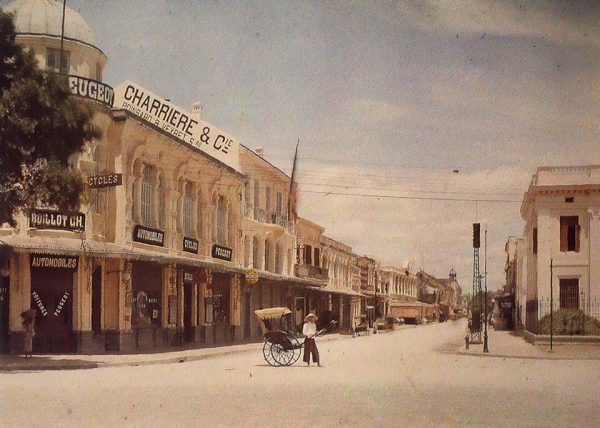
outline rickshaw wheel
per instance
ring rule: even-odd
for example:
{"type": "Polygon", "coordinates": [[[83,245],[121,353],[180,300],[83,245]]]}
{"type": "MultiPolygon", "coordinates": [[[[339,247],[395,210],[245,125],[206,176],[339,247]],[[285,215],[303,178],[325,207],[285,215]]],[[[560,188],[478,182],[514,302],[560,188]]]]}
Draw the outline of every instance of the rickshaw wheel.
{"type": "Polygon", "coordinates": [[[263,346],[263,354],[264,358],[268,364],[272,366],[276,366],[281,365],[274,359],[272,351],[273,344],[269,341],[265,341],[264,345],[263,346]]]}
{"type": "Polygon", "coordinates": [[[279,336],[278,339],[271,347],[271,351],[273,358],[278,364],[278,365],[287,366],[294,364],[299,359],[301,352],[301,345],[294,336],[279,336]]]}

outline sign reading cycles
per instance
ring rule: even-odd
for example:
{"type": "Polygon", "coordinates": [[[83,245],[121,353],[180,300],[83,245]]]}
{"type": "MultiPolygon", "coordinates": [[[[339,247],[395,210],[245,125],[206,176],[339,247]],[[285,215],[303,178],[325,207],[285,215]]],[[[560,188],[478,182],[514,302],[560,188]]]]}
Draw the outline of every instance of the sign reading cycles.
{"type": "Polygon", "coordinates": [[[127,110],[137,116],[145,122],[171,135],[181,142],[198,149],[234,169],[239,171],[239,143],[232,137],[198,118],[194,118],[189,113],[130,81],[125,81],[115,88],[115,102],[114,107],[127,110]]]}

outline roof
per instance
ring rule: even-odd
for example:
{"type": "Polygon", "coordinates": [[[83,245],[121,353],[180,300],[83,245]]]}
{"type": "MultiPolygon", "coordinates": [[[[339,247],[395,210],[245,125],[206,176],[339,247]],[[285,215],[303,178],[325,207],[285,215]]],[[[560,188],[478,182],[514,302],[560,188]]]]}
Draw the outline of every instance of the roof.
{"type": "MultiPolygon", "coordinates": [[[[14,14],[14,23],[17,34],[32,35],[45,35],[61,37],[62,31],[62,25],[63,3],[53,0],[18,0],[9,4],[3,8],[4,12],[14,14]]],[[[81,42],[96,47],[94,36],[89,26],[81,16],[71,8],[66,7],[65,12],[65,38],[81,42]]]]}

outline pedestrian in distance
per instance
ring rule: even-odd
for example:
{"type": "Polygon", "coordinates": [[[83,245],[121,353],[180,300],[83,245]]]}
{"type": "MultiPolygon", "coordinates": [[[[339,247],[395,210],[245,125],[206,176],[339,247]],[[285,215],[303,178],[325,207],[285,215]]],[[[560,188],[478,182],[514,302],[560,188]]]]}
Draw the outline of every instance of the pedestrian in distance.
{"type": "Polygon", "coordinates": [[[23,318],[22,324],[25,335],[24,342],[24,352],[26,358],[32,358],[32,349],[33,337],[35,334],[34,326],[35,322],[36,310],[31,308],[19,314],[23,318]]]}
{"type": "Polygon", "coordinates": [[[310,359],[312,353],[312,361],[317,364],[318,367],[321,367],[319,357],[319,353],[316,345],[315,338],[317,331],[317,327],[315,322],[319,319],[314,313],[310,313],[304,318],[303,333],[304,337],[305,335],[304,348],[304,354],[303,361],[307,363],[307,367],[310,367],[311,363],[310,359]]]}

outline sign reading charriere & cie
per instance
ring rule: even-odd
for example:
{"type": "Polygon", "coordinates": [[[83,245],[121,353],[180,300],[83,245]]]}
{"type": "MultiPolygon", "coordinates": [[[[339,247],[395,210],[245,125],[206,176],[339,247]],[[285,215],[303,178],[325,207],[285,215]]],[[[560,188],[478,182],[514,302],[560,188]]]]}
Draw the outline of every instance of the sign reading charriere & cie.
{"type": "Polygon", "coordinates": [[[148,228],[136,224],[133,235],[133,240],[137,242],[145,243],[150,245],[163,246],[164,242],[164,232],[160,230],[148,228]]]}
{"type": "Polygon", "coordinates": [[[65,213],[47,210],[35,210],[30,213],[29,221],[30,219],[30,227],[42,229],[57,229],[75,231],[83,231],[85,228],[85,214],[81,213],[65,213]]]}

